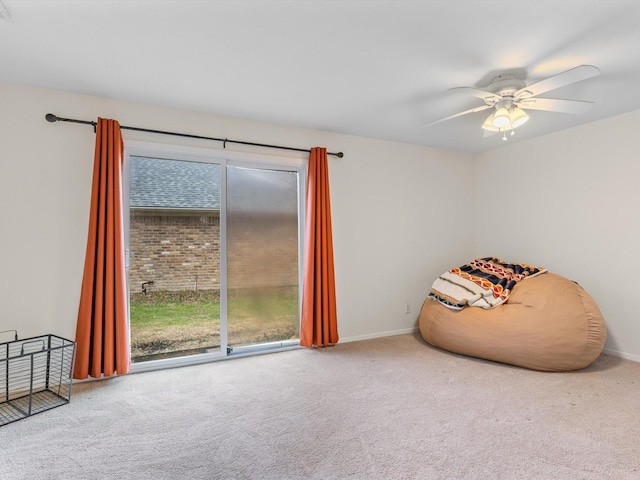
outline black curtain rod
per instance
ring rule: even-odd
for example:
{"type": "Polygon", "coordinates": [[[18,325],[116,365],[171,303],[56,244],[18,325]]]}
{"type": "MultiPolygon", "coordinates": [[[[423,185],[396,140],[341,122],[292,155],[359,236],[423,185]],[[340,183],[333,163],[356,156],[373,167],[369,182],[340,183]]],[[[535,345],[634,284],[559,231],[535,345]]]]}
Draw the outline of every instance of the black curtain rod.
{"type": "MultiPolygon", "coordinates": [[[[310,153],[310,149],[303,149],[299,148],[266,144],[226,139],[188,134],[135,127],[120,125],[121,130],[122,129],[159,134],[176,136],[190,138],[218,141],[223,143],[223,148],[226,148],[226,144],[230,143],[270,148],[293,151],[304,152],[310,153]]],[[[72,119],[59,117],[53,114],[49,113],[45,115],[47,121],[52,123],[60,121],[92,125],[96,130],[97,122],[91,121],[72,119]]],[[[327,152],[327,155],[343,158],[343,152],[339,152],[335,153],[327,152]]]]}

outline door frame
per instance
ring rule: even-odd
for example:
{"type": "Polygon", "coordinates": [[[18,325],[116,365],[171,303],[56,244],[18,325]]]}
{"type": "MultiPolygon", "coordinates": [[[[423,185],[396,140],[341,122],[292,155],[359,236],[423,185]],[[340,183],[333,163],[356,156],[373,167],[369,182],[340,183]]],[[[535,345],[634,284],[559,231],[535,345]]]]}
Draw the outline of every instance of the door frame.
{"type": "Polygon", "coordinates": [[[229,166],[290,171],[294,170],[298,172],[298,319],[301,313],[305,225],[305,196],[308,157],[302,153],[285,156],[280,156],[169,144],[125,140],[123,175],[123,216],[126,253],[127,287],[127,303],[130,297],[129,274],[129,238],[130,230],[129,197],[129,168],[131,156],[143,156],[171,160],[188,161],[220,165],[221,192],[220,219],[220,351],[186,356],[132,363],[130,372],[133,373],[205,363],[227,359],[300,348],[299,341],[286,341],[235,347],[233,353],[228,352],[227,320],[227,260],[226,217],[226,167],[229,166]]]}

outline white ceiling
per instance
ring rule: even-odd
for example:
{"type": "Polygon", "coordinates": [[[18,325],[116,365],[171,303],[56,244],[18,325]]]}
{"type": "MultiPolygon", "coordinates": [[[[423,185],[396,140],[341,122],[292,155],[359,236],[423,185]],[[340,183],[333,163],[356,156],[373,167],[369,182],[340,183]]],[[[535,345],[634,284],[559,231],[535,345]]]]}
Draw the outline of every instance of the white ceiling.
{"type": "MultiPolygon", "coordinates": [[[[0,82],[15,83],[262,121],[469,152],[484,151],[504,145],[500,136],[484,138],[481,125],[488,113],[482,111],[423,128],[421,124],[483,104],[480,99],[447,90],[457,86],[485,87],[500,73],[514,73],[529,84],[584,63],[601,69],[601,75],[548,93],[545,97],[595,101],[594,108],[582,115],[529,111],[531,120],[507,140],[513,143],[640,108],[640,0],[422,1],[161,1],[121,0],[47,1],[0,0],[0,82]]],[[[50,112],[65,117],[70,112],[50,112]]]]}

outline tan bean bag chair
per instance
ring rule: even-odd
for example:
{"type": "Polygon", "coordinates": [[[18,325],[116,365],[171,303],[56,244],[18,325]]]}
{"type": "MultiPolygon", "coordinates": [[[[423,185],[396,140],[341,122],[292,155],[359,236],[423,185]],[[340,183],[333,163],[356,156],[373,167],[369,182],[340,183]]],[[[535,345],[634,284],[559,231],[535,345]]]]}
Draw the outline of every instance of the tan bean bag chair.
{"type": "Polygon", "coordinates": [[[461,310],[453,310],[428,297],[422,307],[419,320],[420,332],[425,341],[434,346],[456,353],[542,371],[566,371],[584,368],[594,361],[601,353],[606,339],[606,329],[603,317],[594,300],[576,283],[558,275],[547,272],[519,282],[513,289],[506,303],[488,310],[476,307],[466,307],[461,310]]]}

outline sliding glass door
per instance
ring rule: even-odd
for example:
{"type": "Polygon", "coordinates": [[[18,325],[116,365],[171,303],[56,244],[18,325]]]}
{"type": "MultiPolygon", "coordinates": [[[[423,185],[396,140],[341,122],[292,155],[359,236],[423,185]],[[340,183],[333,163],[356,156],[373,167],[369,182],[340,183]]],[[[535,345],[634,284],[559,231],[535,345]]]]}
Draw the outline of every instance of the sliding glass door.
{"type": "Polygon", "coordinates": [[[128,243],[128,274],[132,359],[134,363],[200,356],[226,355],[254,349],[281,347],[297,343],[299,336],[301,209],[302,168],[234,160],[230,165],[225,159],[195,157],[178,153],[147,152],[139,153],[134,148],[127,153],[127,199],[129,206],[128,224],[125,229],[128,243]]]}
{"type": "Polygon", "coordinates": [[[229,166],[227,170],[227,291],[228,344],[230,349],[251,348],[258,344],[278,346],[284,343],[299,340],[299,247],[298,188],[299,176],[297,171],[229,166]]]}
{"type": "Polygon", "coordinates": [[[131,156],[129,162],[129,276],[130,324],[132,357],[135,362],[216,351],[220,348],[220,251],[221,165],[151,157],[131,156]]]}

